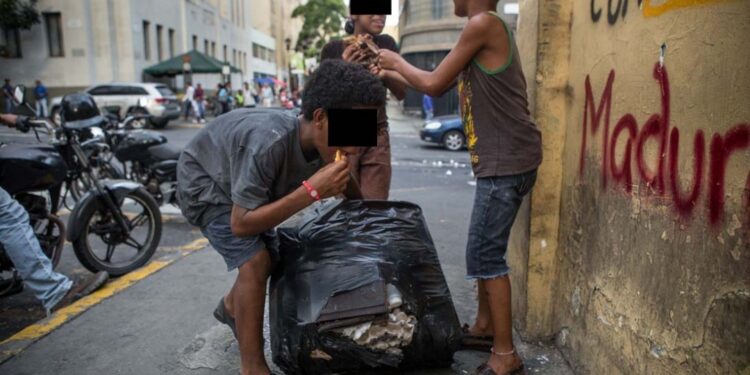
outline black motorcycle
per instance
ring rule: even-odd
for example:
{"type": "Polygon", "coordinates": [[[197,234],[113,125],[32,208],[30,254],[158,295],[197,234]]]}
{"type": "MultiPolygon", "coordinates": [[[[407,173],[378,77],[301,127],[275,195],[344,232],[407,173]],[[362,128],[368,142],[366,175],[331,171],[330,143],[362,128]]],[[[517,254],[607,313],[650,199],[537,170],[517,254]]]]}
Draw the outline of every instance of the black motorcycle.
{"type": "MultiPolygon", "coordinates": [[[[27,119],[21,123],[25,127],[33,129],[40,141],[37,129],[44,129],[49,136],[51,144],[13,144],[0,147],[0,185],[26,208],[45,254],[57,265],[66,237],[72,244],[76,256],[83,266],[93,272],[104,270],[113,276],[123,275],[146,264],[152,257],[160,241],[162,229],[162,222],[158,204],[142,185],[127,180],[98,180],[91,175],[92,167],[84,150],[97,144],[102,148],[108,147],[95,128],[96,123],[83,126],[63,123],[61,128],[56,128],[49,120],[27,119]],[[91,182],[91,190],[82,195],[70,214],[67,230],[57,214],[64,202],[64,186],[69,188],[82,175],[91,182]],[[80,137],[88,138],[81,142],[80,137]]],[[[0,245],[0,271],[12,271],[13,267],[0,245]]],[[[23,89],[16,88],[18,102],[23,103],[23,89]]]]}
{"type": "Polygon", "coordinates": [[[92,147],[85,150],[89,156],[92,164],[100,175],[123,178],[143,184],[160,205],[167,203],[177,205],[176,184],[176,167],[180,151],[167,143],[167,138],[159,132],[147,130],[134,130],[129,124],[138,120],[140,117],[132,116],[121,122],[110,118],[108,125],[103,128],[110,150],[99,150],[92,147]]]}

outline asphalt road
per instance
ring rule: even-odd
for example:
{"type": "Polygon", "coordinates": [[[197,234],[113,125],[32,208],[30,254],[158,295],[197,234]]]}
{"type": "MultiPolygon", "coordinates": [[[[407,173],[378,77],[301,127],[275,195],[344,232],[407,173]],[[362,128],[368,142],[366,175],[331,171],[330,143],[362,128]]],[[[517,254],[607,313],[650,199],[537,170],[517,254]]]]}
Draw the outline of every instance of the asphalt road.
{"type": "MultiPolygon", "coordinates": [[[[0,365],[0,372],[7,374],[92,374],[107,373],[130,374],[237,374],[238,348],[228,328],[216,322],[211,315],[216,303],[232,284],[235,273],[227,273],[221,259],[210,246],[181,257],[166,267],[86,311],[0,365]]],[[[441,263],[461,321],[470,321],[476,311],[474,284],[465,280],[464,249],[474,190],[474,182],[466,152],[452,152],[421,142],[416,135],[420,120],[394,115],[391,121],[393,168],[391,199],[413,202],[421,206],[438,251],[441,263]]],[[[0,300],[0,341],[45,316],[40,306],[28,292],[0,300]]],[[[161,245],[154,259],[171,258],[186,254],[185,247],[201,237],[200,232],[186,223],[174,207],[162,207],[166,220],[161,245]]],[[[531,373],[550,374],[572,374],[556,349],[523,342],[517,343],[531,373]]],[[[483,353],[463,351],[456,353],[452,369],[421,372],[427,374],[470,374],[487,356],[483,353]]],[[[182,146],[198,131],[200,125],[181,123],[172,125],[163,131],[172,145],[182,146]]],[[[77,278],[86,274],[67,245],[58,271],[77,278]]],[[[31,141],[26,137],[0,130],[0,141],[31,141]]]]}

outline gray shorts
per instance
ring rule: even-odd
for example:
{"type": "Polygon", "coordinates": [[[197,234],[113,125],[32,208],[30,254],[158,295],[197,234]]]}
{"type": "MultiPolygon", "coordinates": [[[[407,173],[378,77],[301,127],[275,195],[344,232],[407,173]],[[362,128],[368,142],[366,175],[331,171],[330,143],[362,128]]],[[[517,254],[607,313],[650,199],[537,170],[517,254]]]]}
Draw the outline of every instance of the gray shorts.
{"type": "Polygon", "coordinates": [[[273,267],[277,261],[277,248],[276,243],[277,239],[275,231],[269,231],[258,236],[242,237],[238,237],[233,234],[231,228],[231,213],[221,215],[214,219],[207,225],[200,230],[208,240],[211,245],[223,258],[227,266],[228,271],[238,268],[246,262],[250,260],[262,250],[266,249],[271,257],[273,267]]]}
{"type": "Polygon", "coordinates": [[[466,253],[467,279],[491,279],[508,274],[510,269],[506,261],[506,255],[511,228],[524,196],[530,192],[536,180],[537,170],[509,176],[482,178],[477,179],[475,198],[469,231],[467,248],[466,253]]]}

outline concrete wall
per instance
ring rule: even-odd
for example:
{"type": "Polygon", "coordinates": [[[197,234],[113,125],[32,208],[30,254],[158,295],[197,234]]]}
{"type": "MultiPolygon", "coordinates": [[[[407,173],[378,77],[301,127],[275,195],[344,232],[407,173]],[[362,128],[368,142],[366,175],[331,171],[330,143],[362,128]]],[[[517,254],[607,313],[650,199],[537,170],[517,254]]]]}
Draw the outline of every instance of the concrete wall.
{"type": "Polygon", "coordinates": [[[750,2],[741,0],[585,1],[522,0],[518,40],[536,42],[536,54],[536,65],[526,61],[527,81],[535,81],[535,113],[545,135],[545,160],[538,181],[561,179],[556,192],[555,183],[537,184],[531,199],[528,250],[516,246],[514,253],[527,267],[527,275],[516,275],[526,306],[514,305],[515,323],[526,336],[547,337],[554,335],[567,358],[580,373],[633,374],[733,374],[750,372],[750,201],[750,70],[746,69],[750,56],[750,2]],[[548,235],[559,224],[557,243],[550,243],[548,235]],[[544,198],[558,194],[559,200],[544,198]]]}

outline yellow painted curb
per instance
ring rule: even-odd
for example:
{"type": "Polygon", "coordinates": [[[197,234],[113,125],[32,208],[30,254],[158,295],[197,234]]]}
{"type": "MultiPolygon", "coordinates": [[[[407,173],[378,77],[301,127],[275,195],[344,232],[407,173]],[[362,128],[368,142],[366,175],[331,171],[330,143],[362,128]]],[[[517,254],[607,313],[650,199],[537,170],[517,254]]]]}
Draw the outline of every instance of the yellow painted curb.
{"type": "Polygon", "coordinates": [[[25,328],[0,343],[0,364],[20,353],[27,347],[85,311],[153,274],[174,262],[208,245],[208,240],[204,238],[199,238],[178,248],[181,252],[180,256],[173,259],[155,260],[143,267],[106,284],[100,289],[68,306],[57,311],[46,319],[25,328]]]}
{"type": "Polygon", "coordinates": [[[116,293],[127,288],[138,281],[145,278],[173,262],[173,260],[168,261],[153,261],[146,266],[130,273],[114,281],[107,284],[99,290],[56,312],[48,318],[39,323],[34,324],[27,327],[4,341],[0,343],[2,345],[15,341],[28,340],[35,340],[44,336],[66,322],[71,318],[76,316],[93,306],[110,297],[116,293]]]}

